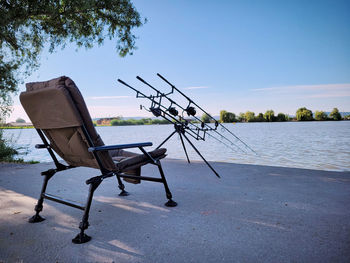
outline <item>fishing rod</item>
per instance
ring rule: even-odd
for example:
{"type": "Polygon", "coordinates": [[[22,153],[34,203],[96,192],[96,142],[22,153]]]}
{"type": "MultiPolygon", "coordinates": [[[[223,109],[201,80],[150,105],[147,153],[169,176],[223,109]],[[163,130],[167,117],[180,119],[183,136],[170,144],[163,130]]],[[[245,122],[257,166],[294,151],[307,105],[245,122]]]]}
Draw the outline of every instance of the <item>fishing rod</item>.
{"type": "MultiPolygon", "coordinates": [[[[152,89],[156,92],[157,96],[166,98],[170,103],[171,103],[169,109],[173,104],[179,107],[182,111],[182,112],[186,112],[190,117],[190,115],[196,120],[201,123],[201,128],[195,125],[191,122],[189,122],[189,126],[194,126],[194,129],[203,131],[203,135],[202,140],[205,140],[205,136],[206,134],[212,138],[213,138],[222,143],[227,147],[233,150],[235,150],[229,145],[228,144],[221,141],[215,137],[206,132],[208,131],[212,131],[216,132],[222,139],[224,139],[241,151],[245,153],[239,146],[235,144],[229,139],[218,132],[217,132],[217,128],[219,124],[214,118],[215,122],[215,128],[213,128],[208,125],[197,117],[195,115],[196,113],[195,108],[190,106],[190,104],[185,108],[170,98],[169,97],[170,94],[173,94],[175,88],[176,87],[172,86],[173,87],[171,91],[167,93],[163,93],[159,90],[154,87],[146,81],[140,77],[138,75],[136,78],[152,89]]],[[[184,97],[189,100],[191,104],[192,102],[193,101],[186,96],[184,97]]],[[[195,105],[197,104],[192,103],[195,105]]]]}
{"type": "MultiPolygon", "coordinates": [[[[142,77],[137,76],[136,78],[148,86],[152,89],[157,92],[157,95],[166,98],[171,104],[171,105],[173,104],[179,107],[183,112],[187,111],[189,116],[192,115],[197,121],[202,122],[200,119],[195,116],[194,110],[196,110],[192,107],[191,109],[188,109],[188,106],[186,109],[180,105],[170,98],[169,99],[168,95],[173,94],[173,89],[171,92],[164,94],[166,93],[163,93],[141,78],[142,77]]],[[[212,127],[208,126],[207,129],[210,130],[214,130],[212,127]]],[[[217,126],[218,123],[216,121],[215,125],[217,126]]]]}
{"type": "MultiPolygon", "coordinates": [[[[119,82],[136,92],[136,98],[143,98],[147,99],[151,101],[151,105],[148,110],[143,106],[141,104],[141,108],[143,108],[147,111],[152,113],[155,117],[161,117],[168,121],[170,123],[174,124],[174,123],[185,127],[190,123],[186,121],[184,122],[175,118],[171,113],[169,113],[165,110],[163,109],[167,109],[166,107],[161,104],[161,99],[160,97],[156,95],[156,96],[152,95],[148,96],[126,83],[122,80],[118,78],[118,82],[119,82]],[[155,99],[159,99],[158,101],[155,99]]],[[[188,129],[188,134],[195,139],[198,140],[198,138],[199,134],[194,132],[193,130],[188,129]]]]}
{"type": "MultiPolygon", "coordinates": [[[[219,174],[216,171],[208,162],[194,145],[188,138],[186,135],[187,134],[197,140],[205,140],[205,134],[207,130],[203,128],[195,127],[195,131],[189,127],[190,122],[182,118],[178,114],[178,112],[175,108],[171,109],[172,103],[169,108],[168,108],[161,104],[161,101],[164,96],[160,91],[153,95],[148,96],[126,83],[118,78],[118,82],[119,82],[136,92],[136,98],[145,98],[151,101],[151,106],[148,111],[152,112],[153,115],[157,117],[161,117],[174,124],[174,130],[156,149],[160,148],[163,144],[169,140],[173,135],[177,133],[179,135],[188,163],[190,163],[190,159],[189,159],[184,141],[184,138],[202,159],[218,178],[220,178],[219,174]],[[204,132],[202,136],[198,133],[201,131],[204,132]]],[[[147,109],[141,105],[141,108],[147,109]]]]}
{"type": "MultiPolygon", "coordinates": [[[[190,104],[192,104],[194,105],[204,113],[207,114],[208,117],[216,122],[220,127],[226,131],[227,131],[233,136],[248,149],[256,154],[257,154],[254,150],[237,136],[223,125],[222,124],[217,122],[217,120],[213,117],[196,103],[190,98],[181,91],[178,89],[164,77],[161,74],[157,73],[158,78],[159,77],[169,85],[171,86],[171,93],[173,93],[175,89],[180,95],[181,95],[188,100],[190,106],[190,104]]],[[[219,135],[225,138],[226,139],[225,137],[220,134],[219,135]]]]}
{"type": "MultiPolygon", "coordinates": [[[[162,108],[166,115],[170,116],[174,121],[178,122],[184,120],[181,116],[178,115],[178,111],[173,107],[172,106],[173,104],[178,105],[180,108],[181,106],[171,99],[166,96],[170,94],[165,94],[161,92],[155,88],[138,76],[136,77],[141,81],[146,84],[157,92],[156,95],[153,95],[147,96],[141,92],[127,84],[123,81],[122,80],[118,80],[119,82],[128,87],[132,89],[137,93],[136,97],[139,98],[146,98],[151,100],[153,104],[157,104],[159,108],[162,108]],[[166,97],[170,102],[171,103],[169,107],[167,107],[161,104],[162,97],[166,97]],[[176,116],[180,117],[178,121],[177,119],[173,117],[176,116]],[[155,99],[160,99],[156,102],[155,99]]],[[[197,140],[205,140],[205,138],[206,132],[210,129],[202,127],[200,128],[189,121],[185,120],[187,130],[191,131],[190,135],[197,140]],[[201,131],[204,134],[200,134],[201,131]],[[187,127],[190,126],[192,127],[187,127]]],[[[152,105],[148,111],[152,111],[152,112],[157,118],[160,114],[154,114],[156,110],[160,110],[158,108],[154,108],[152,105]]]]}

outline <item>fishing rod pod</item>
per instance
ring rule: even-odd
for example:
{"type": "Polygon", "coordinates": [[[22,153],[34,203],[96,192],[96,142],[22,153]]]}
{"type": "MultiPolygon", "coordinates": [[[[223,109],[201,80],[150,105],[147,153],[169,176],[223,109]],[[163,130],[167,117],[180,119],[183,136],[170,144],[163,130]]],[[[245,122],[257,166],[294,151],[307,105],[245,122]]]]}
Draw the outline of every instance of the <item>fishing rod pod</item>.
{"type": "Polygon", "coordinates": [[[159,148],[175,134],[179,135],[188,162],[190,162],[183,138],[187,141],[213,172],[214,172],[217,177],[221,177],[205,159],[198,150],[187,137],[186,134],[197,140],[205,141],[206,135],[214,139],[234,151],[237,149],[244,153],[246,153],[237,143],[239,143],[244,146],[244,148],[256,153],[253,149],[252,149],[237,136],[214,118],[190,98],[181,91],[179,90],[165,78],[157,72],[157,76],[170,85],[171,89],[168,93],[164,93],[159,90],[140,77],[138,75],[136,78],[155,92],[155,93],[148,96],[143,93],[142,92],[119,79],[117,81],[136,92],[136,98],[141,98],[149,100],[152,103],[148,109],[144,106],[140,104],[140,109],[144,108],[146,110],[152,113],[156,117],[161,117],[174,125],[174,132],[169,135],[157,148],[159,148]],[[196,107],[209,117],[210,121],[214,123],[214,127],[211,126],[204,122],[196,116],[197,112],[196,107]],[[188,102],[187,106],[182,106],[170,97],[175,92],[179,94],[187,100],[188,102]],[[228,131],[235,139],[236,143],[224,135],[216,130],[220,126],[222,131],[228,131]],[[188,117],[192,116],[190,119],[186,119],[183,115],[185,111],[188,117]],[[167,106],[162,99],[166,99],[170,105],[167,106]],[[182,115],[179,115],[179,111],[175,108],[177,107],[182,111],[182,115]],[[233,145],[236,148],[232,148],[233,145]]]}

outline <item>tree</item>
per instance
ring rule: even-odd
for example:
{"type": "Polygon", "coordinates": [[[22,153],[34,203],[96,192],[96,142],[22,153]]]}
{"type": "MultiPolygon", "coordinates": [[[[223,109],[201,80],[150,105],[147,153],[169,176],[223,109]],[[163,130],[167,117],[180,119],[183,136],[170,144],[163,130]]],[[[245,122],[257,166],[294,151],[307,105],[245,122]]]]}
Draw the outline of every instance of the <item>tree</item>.
{"type": "Polygon", "coordinates": [[[203,114],[201,118],[201,121],[205,123],[210,123],[210,116],[209,118],[208,114],[204,113],[203,114]]]}
{"type": "Polygon", "coordinates": [[[226,110],[221,110],[220,113],[220,120],[218,120],[222,123],[226,122],[225,121],[225,116],[227,112],[226,110]]]}
{"type": "Polygon", "coordinates": [[[281,122],[288,121],[289,118],[287,117],[289,116],[283,113],[278,113],[277,117],[276,118],[278,122],[281,122]]]}
{"type": "Polygon", "coordinates": [[[323,111],[316,111],[315,114],[315,120],[320,121],[326,121],[328,118],[327,114],[323,111]]]}
{"type": "Polygon", "coordinates": [[[238,117],[238,121],[241,122],[245,122],[246,121],[245,116],[245,114],[244,113],[240,113],[238,117]]]}
{"type": "Polygon", "coordinates": [[[48,42],[50,51],[51,53],[59,47],[64,48],[67,42],[76,43],[78,47],[92,48],[95,44],[102,45],[105,38],[112,39],[116,38],[116,49],[120,56],[124,56],[135,49],[135,36],[131,32],[133,28],[141,26],[144,22],[130,0],[77,0],[57,1],[53,0],[41,1],[14,1],[6,0],[0,2],[0,107],[1,119],[8,114],[11,103],[11,93],[16,93],[18,84],[22,82],[23,78],[31,74],[39,65],[39,55],[48,42]]]}
{"type": "Polygon", "coordinates": [[[231,112],[227,112],[227,114],[225,116],[226,122],[230,123],[238,121],[236,120],[236,116],[235,114],[231,112]]]}
{"type": "Polygon", "coordinates": [[[224,110],[220,111],[220,122],[223,123],[231,123],[236,121],[236,115],[234,113],[228,112],[224,110]]]}
{"type": "Polygon", "coordinates": [[[329,117],[330,115],[330,119],[331,118],[338,121],[342,119],[341,114],[340,114],[338,109],[336,108],[334,108],[330,114],[329,117]]]}
{"type": "Polygon", "coordinates": [[[267,122],[271,122],[275,120],[274,111],[272,110],[267,110],[264,115],[264,117],[267,122]]]}
{"type": "Polygon", "coordinates": [[[245,114],[245,118],[247,122],[254,122],[255,120],[255,113],[253,112],[247,111],[245,114]]]}
{"type": "Polygon", "coordinates": [[[16,121],[16,123],[25,123],[25,120],[21,118],[17,118],[16,121]]]}
{"type": "Polygon", "coordinates": [[[259,113],[256,118],[255,118],[257,122],[264,122],[265,120],[263,114],[264,113],[259,113]]]}
{"type": "Polygon", "coordinates": [[[312,111],[307,109],[308,108],[302,107],[304,108],[299,108],[296,113],[296,117],[298,121],[312,121],[313,119],[313,115],[312,111]]]}

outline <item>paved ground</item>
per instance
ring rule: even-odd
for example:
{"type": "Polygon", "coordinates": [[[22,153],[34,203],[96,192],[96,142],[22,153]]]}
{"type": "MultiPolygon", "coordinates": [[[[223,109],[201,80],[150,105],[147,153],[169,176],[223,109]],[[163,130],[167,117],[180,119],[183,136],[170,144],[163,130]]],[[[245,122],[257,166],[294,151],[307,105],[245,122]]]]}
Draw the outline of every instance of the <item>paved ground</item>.
{"type": "MultiPolygon", "coordinates": [[[[127,189],[132,194],[127,197],[119,197],[115,178],[106,179],[96,191],[90,215],[90,226],[87,232],[93,239],[88,243],[81,245],[72,244],[71,240],[77,233],[82,211],[46,200],[42,214],[48,220],[37,224],[30,224],[26,221],[33,213],[33,209],[41,187],[40,171],[51,168],[53,164],[20,165],[0,164],[0,262],[266,262],[350,262],[350,173],[334,172],[223,163],[213,163],[223,179],[217,179],[203,163],[186,164],[183,160],[166,160],[163,165],[175,200],[180,204],[174,208],[168,208],[162,205],[166,200],[162,184],[144,182],[140,185],[127,185],[127,189]]],[[[84,203],[88,188],[83,182],[88,178],[98,174],[97,170],[79,168],[59,173],[52,178],[47,192],[84,203]]],[[[146,166],[142,175],[151,175],[157,173],[153,166],[146,166]]]]}

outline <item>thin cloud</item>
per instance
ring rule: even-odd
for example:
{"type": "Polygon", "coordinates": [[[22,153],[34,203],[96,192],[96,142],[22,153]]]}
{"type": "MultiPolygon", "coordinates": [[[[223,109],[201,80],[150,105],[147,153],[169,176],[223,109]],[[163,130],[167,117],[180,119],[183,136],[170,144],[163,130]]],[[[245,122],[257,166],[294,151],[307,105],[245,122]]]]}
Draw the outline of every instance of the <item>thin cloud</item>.
{"type": "Polygon", "coordinates": [[[307,98],[325,98],[342,97],[350,97],[350,91],[346,91],[344,92],[338,92],[330,93],[316,94],[308,96],[305,97],[307,98]]]}
{"type": "Polygon", "coordinates": [[[338,90],[350,90],[350,83],[343,83],[341,84],[329,84],[309,85],[301,85],[287,86],[275,87],[263,88],[251,89],[251,91],[284,91],[289,90],[287,91],[294,90],[298,90],[303,91],[303,90],[307,91],[312,90],[321,90],[325,91],[327,90],[331,91],[338,90]]]}
{"type": "Polygon", "coordinates": [[[309,85],[301,85],[278,87],[274,87],[253,89],[250,91],[257,92],[261,95],[272,96],[280,97],[287,96],[291,98],[303,99],[308,98],[312,99],[348,97],[350,96],[350,83],[343,83],[339,84],[331,84],[309,85]]]}
{"type": "Polygon", "coordinates": [[[187,87],[183,89],[186,90],[190,90],[203,89],[207,89],[210,87],[204,86],[195,86],[193,87],[187,87]]]}
{"type": "Polygon", "coordinates": [[[272,87],[274,88],[263,88],[251,89],[251,91],[268,91],[280,89],[281,88],[272,87]]]}
{"type": "Polygon", "coordinates": [[[88,97],[88,99],[97,100],[113,99],[120,99],[129,98],[132,96],[100,96],[96,97],[88,97]]]}

